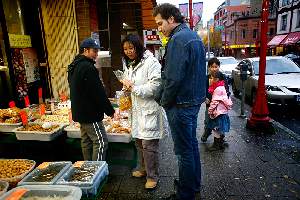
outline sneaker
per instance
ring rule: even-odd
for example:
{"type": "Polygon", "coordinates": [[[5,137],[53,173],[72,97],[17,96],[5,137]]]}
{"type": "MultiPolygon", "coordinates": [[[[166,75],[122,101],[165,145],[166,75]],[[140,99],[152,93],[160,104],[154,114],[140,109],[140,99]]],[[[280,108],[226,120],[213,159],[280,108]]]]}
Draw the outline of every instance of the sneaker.
{"type": "Polygon", "coordinates": [[[152,179],[147,179],[147,181],[145,185],[145,188],[148,189],[154,189],[157,185],[157,181],[156,181],[152,179]]]}
{"type": "Polygon", "coordinates": [[[139,178],[144,177],[146,176],[146,172],[144,171],[134,171],[133,173],[132,171],[132,176],[135,177],[139,178]]]}

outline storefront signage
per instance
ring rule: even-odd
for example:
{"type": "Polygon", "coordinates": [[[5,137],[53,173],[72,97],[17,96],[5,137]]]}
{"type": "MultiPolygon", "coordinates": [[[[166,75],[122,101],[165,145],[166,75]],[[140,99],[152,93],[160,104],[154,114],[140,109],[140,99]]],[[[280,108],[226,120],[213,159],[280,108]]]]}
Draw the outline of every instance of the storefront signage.
{"type": "Polygon", "coordinates": [[[237,45],[231,45],[228,47],[233,49],[236,48],[250,48],[257,47],[257,45],[255,44],[241,44],[237,45]]]}
{"type": "Polygon", "coordinates": [[[8,34],[9,36],[9,43],[11,48],[23,48],[32,47],[31,40],[30,36],[28,35],[20,35],[12,34],[8,34]]]}

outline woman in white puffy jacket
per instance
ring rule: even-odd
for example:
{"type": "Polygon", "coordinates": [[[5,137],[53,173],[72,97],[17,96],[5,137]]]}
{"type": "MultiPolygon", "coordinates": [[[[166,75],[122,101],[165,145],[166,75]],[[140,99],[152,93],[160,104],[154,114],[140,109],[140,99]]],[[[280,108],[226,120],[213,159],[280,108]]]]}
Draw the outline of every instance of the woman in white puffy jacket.
{"type": "Polygon", "coordinates": [[[151,52],[145,49],[138,35],[129,34],[122,42],[122,50],[123,58],[124,78],[123,82],[124,86],[131,89],[132,107],[132,137],[136,139],[136,145],[138,153],[138,158],[139,162],[137,168],[132,172],[132,176],[137,177],[146,177],[147,181],[145,185],[145,189],[152,189],[156,187],[159,178],[159,174],[158,170],[159,166],[159,139],[170,131],[165,113],[162,107],[159,106],[154,99],[154,93],[158,88],[161,83],[161,65],[151,52]]]}

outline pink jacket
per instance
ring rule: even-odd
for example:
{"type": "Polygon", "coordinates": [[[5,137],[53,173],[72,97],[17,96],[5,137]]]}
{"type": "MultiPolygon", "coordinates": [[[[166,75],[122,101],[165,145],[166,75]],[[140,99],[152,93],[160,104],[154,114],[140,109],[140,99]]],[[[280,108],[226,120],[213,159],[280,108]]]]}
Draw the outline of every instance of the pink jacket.
{"type": "Polygon", "coordinates": [[[226,90],[224,86],[218,86],[214,91],[212,96],[212,100],[211,101],[210,106],[208,109],[208,113],[211,119],[213,119],[222,114],[227,114],[230,109],[231,109],[232,103],[231,99],[227,96],[226,90]]]}

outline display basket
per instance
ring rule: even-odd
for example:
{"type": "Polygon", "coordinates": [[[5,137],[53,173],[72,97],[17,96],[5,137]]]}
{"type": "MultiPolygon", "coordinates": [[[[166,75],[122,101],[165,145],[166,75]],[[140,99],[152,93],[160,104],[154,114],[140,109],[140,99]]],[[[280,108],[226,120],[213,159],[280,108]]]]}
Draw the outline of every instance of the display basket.
{"type": "Polygon", "coordinates": [[[57,128],[53,129],[51,132],[33,131],[27,131],[19,130],[23,127],[19,127],[13,130],[14,133],[15,131],[16,137],[19,140],[29,140],[46,141],[51,141],[53,140],[60,135],[63,134],[62,130],[64,125],[59,124],[57,128]]]}
{"type": "MultiPolygon", "coordinates": [[[[33,170],[36,164],[37,163],[33,160],[23,159],[0,159],[1,162],[10,161],[10,160],[15,161],[28,161],[31,165],[29,169],[25,171],[21,174],[16,176],[4,178],[0,178],[0,181],[5,181],[9,183],[10,187],[15,187],[18,183],[19,182],[30,172],[33,170]]],[[[15,167],[18,168],[18,166],[15,167]]]]}
{"type": "Polygon", "coordinates": [[[20,123],[0,123],[0,132],[6,133],[10,133],[13,132],[14,129],[20,127],[22,124],[22,122],[18,122],[20,123]]]}
{"type": "Polygon", "coordinates": [[[108,166],[106,162],[104,161],[76,161],[68,170],[57,182],[57,184],[62,185],[68,185],[77,186],[82,189],[83,194],[87,196],[92,195],[96,195],[98,188],[100,184],[106,177],[109,173],[108,170],[108,166]]]}
{"type": "Polygon", "coordinates": [[[23,186],[19,186],[13,189],[6,193],[1,197],[0,196],[0,200],[6,200],[27,199],[27,198],[34,199],[54,199],[75,200],[80,200],[82,195],[82,192],[80,188],[74,186],[58,185],[25,185],[23,186]]]}
{"type": "Polygon", "coordinates": [[[55,184],[58,179],[67,171],[72,164],[70,161],[62,161],[60,162],[44,162],[41,164],[25,177],[18,185],[51,185],[55,184]]]}

